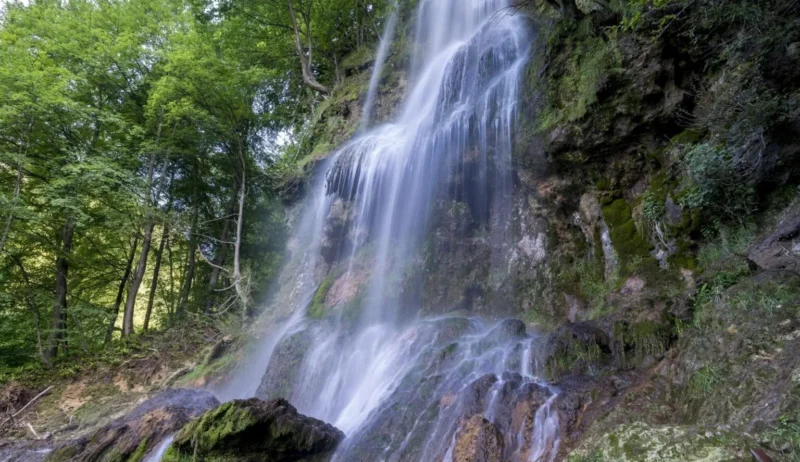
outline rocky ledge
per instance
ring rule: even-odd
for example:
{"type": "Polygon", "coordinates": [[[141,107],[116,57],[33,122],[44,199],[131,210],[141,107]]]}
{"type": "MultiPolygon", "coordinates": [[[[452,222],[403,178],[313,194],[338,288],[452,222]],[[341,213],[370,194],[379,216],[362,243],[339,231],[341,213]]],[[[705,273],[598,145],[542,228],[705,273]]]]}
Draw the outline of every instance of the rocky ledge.
{"type": "Polygon", "coordinates": [[[324,422],[299,414],[293,406],[283,399],[264,401],[254,398],[246,400],[237,400],[226,403],[192,421],[179,432],[162,460],[166,462],[174,462],[196,460],[269,462],[319,462],[328,460],[332,452],[345,436],[343,432],[324,422]]]}

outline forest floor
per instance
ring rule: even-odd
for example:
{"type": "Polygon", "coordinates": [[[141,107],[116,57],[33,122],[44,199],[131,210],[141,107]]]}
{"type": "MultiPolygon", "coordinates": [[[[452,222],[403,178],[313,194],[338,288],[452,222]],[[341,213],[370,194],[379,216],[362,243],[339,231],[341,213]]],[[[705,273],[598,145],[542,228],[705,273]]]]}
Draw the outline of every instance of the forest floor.
{"type": "Polygon", "coordinates": [[[194,322],[163,331],[142,334],[118,343],[104,350],[73,355],[57,362],[51,367],[39,367],[18,373],[0,385],[0,450],[3,445],[2,439],[31,439],[40,440],[72,438],[117,419],[157,392],[170,387],[200,388],[211,384],[213,377],[218,377],[235,363],[238,349],[228,349],[235,335],[215,325],[194,322]]]}

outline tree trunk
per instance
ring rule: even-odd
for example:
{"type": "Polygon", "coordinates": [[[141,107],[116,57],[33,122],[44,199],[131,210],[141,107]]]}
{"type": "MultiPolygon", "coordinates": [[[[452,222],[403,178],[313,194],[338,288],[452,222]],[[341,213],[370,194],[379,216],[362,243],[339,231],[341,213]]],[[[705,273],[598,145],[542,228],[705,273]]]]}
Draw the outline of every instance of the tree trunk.
{"type": "Polygon", "coordinates": [[[303,48],[299,29],[293,4],[293,0],[288,0],[288,6],[294,34],[296,51],[301,63],[301,69],[304,82],[309,86],[321,92],[329,94],[331,90],[319,83],[314,76],[312,67],[313,61],[313,53],[310,26],[308,19],[306,22],[307,30],[306,29],[308,56],[303,48]]]}
{"type": "Polygon", "coordinates": [[[198,244],[197,237],[198,210],[196,207],[193,220],[190,231],[187,270],[183,286],[180,293],[178,306],[176,314],[177,319],[181,319],[185,314],[195,273],[196,265],[196,256],[198,244]]]}
{"type": "Polygon", "coordinates": [[[217,253],[212,263],[212,271],[209,278],[208,289],[208,295],[205,302],[204,313],[209,314],[216,300],[215,293],[221,272],[227,258],[227,247],[230,236],[230,221],[229,217],[235,213],[241,186],[237,180],[235,180],[234,188],[230,203],[226,210],[222,233],[221,234],[217,253]]]}
{"type": "Polygon", "coordinates": [[[174,279],[174,270],[173,257],[171,245],[170,241],[168,239],[166,246],[167,253],[168,257],[169,267],[169,277],[170,285],[169,294],[168,317],[168,321],[170,326],[174,325],[175,304],[174,279]]]}
{"type": "Polygon", "coordinates": [[[143,243],[136,269],[134,273],[129,287],[124,310],[122,336],[127,336],[133,333],[133,326],[136,297],[146,271],[147,261],[152,241],[152,236],[154,225],[151,217],[148,217],[145,226],[143,236],[143,243]]]}
{"type": "Polygon", "coordinates": [[[41,333],[41,314],[38,306],[35,300],[32,283],[20,257],[16,256],[11,257],[20,270],[26,287],[25,299],[29,309],[34,317],[37,343],[37,350],[40,357],[45,364],[49,366],[50,363],[44,351],[41,333]]]}
{"type": "Polygon", "coordinates": [[[165,246],[169,233],[169,225],[165,223],[156,257],[155,265],[153,271],[153,277],[151,285],[143,328],[146,333],[148,330],[158,283],[159,276],[162,258],[165,246]]]}
{"type": "Polygon", "coordinates": [[[61,244],[56,261],[56,279],[55,296],[51,323],[51,327],[48,338],[48,345],[45,354],[45,358],[49,361],[53,359],[58,355],[59,349],[65,353],[67,346],[67,334],[66,330],[67,312],[68,277],[69,261],[73,240],[75,224],[73,218],[67,218],[62,228],[61,239],[61,244]]]}
{"type": "Polygon", "coordinates": [[[243,316],[247,318],[250,314],[248,310],[248,296],[242,286],[241,281],[240,255],[243,227],[243,216],[246,193],[246,164],[241,144],[239,150],[239,156],[242,163],[242,177],[239,198],[238,211],[236,221],[236,237],[234,247],[234,257],[233,280],[236,292],[242,304],[243,316]]]}
{"type": "Polygon", "coordinates": [[[119,313],[124,293],[124,290],[126,286],[132,270],[132,265],[138,245],[138,236],[136,236],[133,243],[131,250],[126,262],[125,271],[118,287],[118,290],[113,310],[113,314],[106,332],[104,343],[106,344],[110,343],[113,337],[113,333],[119,313]]]}
{"type": "Polygon", "coordinates": [[[23,167],[22,158],[18,162],[15,184],[12,201],[11,205],[3,232],[0,238],[0,253],[2,253],[8,238],[12,223],[16,206],[19,199],[23,174],[23,167]]]}
{"type": "Polygon", "coordinates": [[[145,203],[145,219],[142,236],[143,240],[143,244],[136,270],[133,274],[127,296],[123,318],[122,337],[127,336],[133,333],[133,324],[136,298],[146,270],[148,257],[152,241],[152,233],[155,225],[151,208],[154,202],[153,197],[153,180],[155,165],[155,153],[152,153],[149,160],[147,178],[147,197],[145,203]]]}

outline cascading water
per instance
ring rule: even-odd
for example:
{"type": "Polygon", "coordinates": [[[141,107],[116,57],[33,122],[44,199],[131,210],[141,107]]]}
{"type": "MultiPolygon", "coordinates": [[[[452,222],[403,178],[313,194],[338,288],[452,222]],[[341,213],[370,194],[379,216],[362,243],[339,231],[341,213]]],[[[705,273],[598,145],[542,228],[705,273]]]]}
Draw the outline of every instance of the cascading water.
{"type": "MultiPolygon", "coordinates": [[[[504,460],[553,460],[558,450],[558,418],[553,406],[557,392],[539,379],[535,359],[539,339],[528,335],[522,322],[509,320],[498,323],[460,316],[427,317],[420,311],[419,294],[426,280],[418,274],[434,215],[453,212],[453,207],[466,209],[475,229],[492,240],[491,271],[502,272],[507,266],[512,185],[511,156],[519,82],[534,37],[524,19],[508,13],[506,0],[421,0],[416,19],[416,52],[411,68],[410,89],[395,121],[364,131],[334,154],[316,184],[302,220],[295,229],[293,261],[284,271],[282,289],[296,312],[269,348],[271,357],[256,395],[263,398],[287,397],[301,412],[332,423],[349,435],[333,458],[342,461],[433,461],[457,459],[459,439],[473,416],[480,415],[503,435],[502,450],[504,460]]],[[[380,48],[389,49],[386,36],[380,48]]]]}
{"type": "Polygon", "coordinates": [[[397,23],[397,1],[392,3],[392,9],[387,20],[383,34],[381,38],[375,60],[374,68],[370,79],[367,96],[364,104],[363,113],[360,124],[362,129],[367,128],[371,122],[373,109],[377,95],[383,71],[383,66],[386,62],[393,39],[397,23]]]}

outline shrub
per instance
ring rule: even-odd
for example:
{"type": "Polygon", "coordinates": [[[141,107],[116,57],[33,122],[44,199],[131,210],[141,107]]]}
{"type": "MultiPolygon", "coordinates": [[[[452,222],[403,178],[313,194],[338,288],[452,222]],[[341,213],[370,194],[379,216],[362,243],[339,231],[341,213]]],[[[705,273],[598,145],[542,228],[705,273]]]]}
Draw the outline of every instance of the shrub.
{"type": "Polygon", "coordinates": [[[702,209],[729,219],[741,219],[746,217],[755,210],[756,205],[754,188],[748,172],[741,169],[730,152],[723,148],[714,146],[708,143],[703,143],[691,147],[684,155],[682,161],[685,170],[692,182],[691,186],[680,194],[679,202],[683,207],[702,209]]]}

